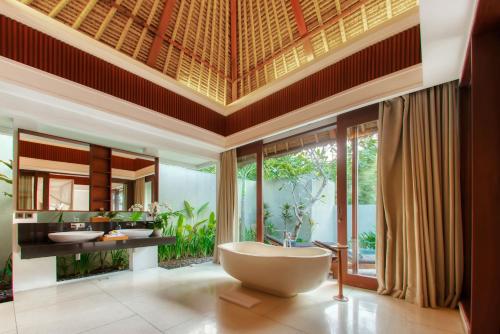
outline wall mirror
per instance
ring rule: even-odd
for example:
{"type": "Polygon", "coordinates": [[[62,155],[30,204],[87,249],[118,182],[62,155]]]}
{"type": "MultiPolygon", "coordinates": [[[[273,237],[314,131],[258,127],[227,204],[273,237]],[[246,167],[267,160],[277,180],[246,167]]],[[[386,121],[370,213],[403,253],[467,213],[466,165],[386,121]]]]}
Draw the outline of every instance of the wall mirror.
{"type": "Polygon", "coordinates": [[[90,144],[58,138],[48,135],[43,135],[20,129],[18,140],[18,177],[17,206],[18,210],[47,210],[70,211],[89,211],[89,180],[90,170],[89,166],[90,144]]]}
{"type": "Polygon", "coordinates": [[[151,203],[157,200],[157,163],[154,157],[132,153],[120,150],[112,149],[112,176],[111,199],[111,211],[127,211],[135,204],[140,204],[145,212],[151,203]]]}
{"type": "Polygon", "coordinates": [[[158,199],[158,159],[151,156],[111,148],[34,132],[26,130],[19,130],[18,137],[18,151],[17,210],[22,211],[128,211],[134,204],[138,204],[135,211],[147,211],[150,204],[158,199]]]}

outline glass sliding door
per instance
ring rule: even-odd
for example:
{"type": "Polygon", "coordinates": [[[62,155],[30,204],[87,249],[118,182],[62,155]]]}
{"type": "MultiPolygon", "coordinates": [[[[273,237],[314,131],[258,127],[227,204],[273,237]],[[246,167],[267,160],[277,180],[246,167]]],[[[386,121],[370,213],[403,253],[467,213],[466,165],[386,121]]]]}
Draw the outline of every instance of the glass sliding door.
{"type": "Polygon", "coordinates": [[[376,259],[375,255],[376,241],[376,198],[378,137],[377,126],[377,111],[375,107],[368,107],[363,109],[340,116],[338,121],[339,133],[338,137],[339,143],[339,180],[338,184],[339,200],[339,242],[348,246],[348,250],[343,270],[346,275],[346,283],[365,288],[376,289],[376,259]]]}
{"type": "Polygon", "coordinates": [[[270,243],[281,245],[286,234],[296,246],[309,245],[316,240],[328,243],[337,243],[336,177],[337,161],[336,131],[335,126],[330,126],[264,144],[264,181],[263,186],[264,208],[264,226],[265,240],[270,243]]]}
{"type": "Polygon", "coordinates": [[[257,215],[257,169],[256,154],[249,154],[251,155],[239,156],[238,159],[238,173],[237,177],[238,189],[238,202],[239,224],[239,231],[240,241],[257,241],[257,223],[256,219],[257,215]]]}
{"type": "Polygon", "coordinates": [[[348,274],[376,277],[375,267],[376,225],[376,203],[377,159],[378,138],[377,133],[377,121],[373,121],[347,128],[347,162],[346,166],[347,172],[347,237],[350,257],[348,261],[348,274]]]}

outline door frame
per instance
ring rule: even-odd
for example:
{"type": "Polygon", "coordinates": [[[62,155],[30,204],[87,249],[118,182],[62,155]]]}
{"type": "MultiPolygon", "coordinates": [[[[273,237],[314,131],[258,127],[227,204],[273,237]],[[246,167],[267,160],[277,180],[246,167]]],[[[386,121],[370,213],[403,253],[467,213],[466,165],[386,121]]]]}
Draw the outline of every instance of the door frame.
{"type": "MultiPolygon", "coordinates": [[[[347,170],[346,165],[347,153],[346,149],[347,137],[347,129],[353,126],[376,120],[378,119],[378,104],[367,106],[357,110],[342,114],[337,117],[337,211],[337,222],[338,240],[339,244],[348,245],[347,234],[347,170]]],[[[373,290],[377,290],[378,286],[377,279],[372,277],[350,274],[348,272],[348,252],[343,252],[342,259],[342,271],[345,283],[352,286],[373,290]]]]}
{"type": "Polygon", "coordinates": [[[253,143],[237,148],[237,157],[241,157],[249,155],[256,155],[256,221],[256,242],[264,242],[264,235],[263,202],[263,141],[258,141],[253,143]]]}

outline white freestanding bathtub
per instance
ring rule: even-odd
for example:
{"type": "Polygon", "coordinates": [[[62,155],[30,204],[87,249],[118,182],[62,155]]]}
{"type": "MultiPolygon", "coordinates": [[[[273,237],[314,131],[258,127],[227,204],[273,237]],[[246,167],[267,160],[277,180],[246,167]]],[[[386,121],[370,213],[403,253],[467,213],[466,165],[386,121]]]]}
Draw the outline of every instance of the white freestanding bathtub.
{"type": "Polygon", "coordinates": [[[244,286],[282,297],[291,297],[301,292],[305,292],[319,287],[326,279],[330,269],[332,252],[318,247],[296,248],[279,247],[257,242],[236,242],[219,245],[221,265],[228,274],[241,281],[244,286]]]}

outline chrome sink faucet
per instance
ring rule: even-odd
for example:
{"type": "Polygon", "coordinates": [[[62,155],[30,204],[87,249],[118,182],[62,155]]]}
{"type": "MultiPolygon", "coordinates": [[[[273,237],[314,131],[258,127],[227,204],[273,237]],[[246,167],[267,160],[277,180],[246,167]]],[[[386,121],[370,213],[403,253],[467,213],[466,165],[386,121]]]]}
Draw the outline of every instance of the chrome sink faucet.
{"type": "Polygon", "coordinates": [[[81,228],[85,228],[85,223],[71,223],[70,225],[70,229],[73,231],[77,231],[81,229],[81,228]]]}

